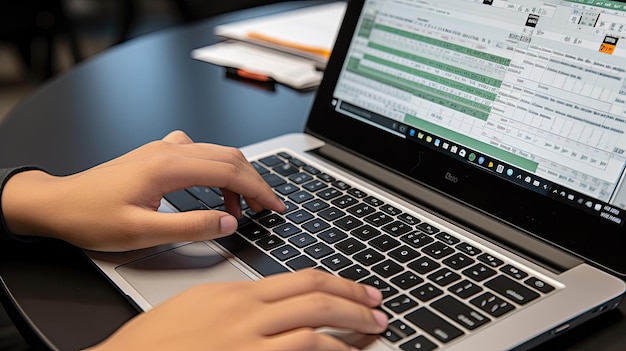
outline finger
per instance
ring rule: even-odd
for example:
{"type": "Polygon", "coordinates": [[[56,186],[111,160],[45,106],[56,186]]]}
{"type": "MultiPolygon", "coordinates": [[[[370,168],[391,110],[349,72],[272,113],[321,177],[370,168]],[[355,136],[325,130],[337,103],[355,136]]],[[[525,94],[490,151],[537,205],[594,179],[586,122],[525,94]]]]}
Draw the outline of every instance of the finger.
{"type": "Polygon", "coordinates": [[[241,196],[227,189],[221,189],[224,200],[224,205],[227,212],[231,214],[237,218],[242,218],[241,196]]]}
{"type": "Polygon", "coordinates": [[[323,333],[319,333],[309,328],[302,328],[273,336],[266,339],[267,349],[279,351],[305,350],[310,351],[355,351],[357,350],[334,337],[323,333]]]}
{"type": "Polygon", "coordinates": [[[335,295],[319,292],[315,292],[297,296],[272,303],[263,310],[264,315],[271,316],[272,322],[264,324],[261,328],[264,334],[271,335],[292,329],[329,327],[345,329],[368,334],[376,334],[385,330],[388,322],[387,316],[383,312],[335,295]]]}
{"type": "Polygon", "coordinates": [[[201,241],[213,239],[231,234],[235,232],[238,224],[236,218],[229,214],[221,211],[211,210],[203,210],[175,213],[167,213],[157,212],[145,209],[138,209],[130,216],[134,216],[133,221],[139,229],[134,237],[124,237],[126,247],[123,249],[135,249],[149,247],[167,243],[186,241],[201,241]]]}
{"type": "Polygon", "coordinates": [[[169,166],[160,170],[159,178],[163,186],[161,190],[163,194],[193,186],[210,186],[229,190],[235,193],[240,194],[264,207],[280,212],[284,211],[284,204],[277,196],[265,181],[253,170],[239,168],[233,164],[210,160],[191,159],[184,157],[170,157],[167,161],[169,166]]]}
{"type": "Polygon", "coordinates": [[[187,134],[182,131],[178,130],[175,130],[166,135],[162,140],[172,143],[177,144],[189,144],[193,143],[193,141],[187,134]]]}
{"type": "Polygon", "coordinates": [[[258,282],[257,297],[267,302],[271,302],[313,292],[322,292],[338,296],[372,307],[380,305],[382,298],[381,292],[377,289],[368,285],[358,284],[350,280],[332,275],[315,269],[308,269],[293,273],[281,274],[272,276],[258,282]]]}

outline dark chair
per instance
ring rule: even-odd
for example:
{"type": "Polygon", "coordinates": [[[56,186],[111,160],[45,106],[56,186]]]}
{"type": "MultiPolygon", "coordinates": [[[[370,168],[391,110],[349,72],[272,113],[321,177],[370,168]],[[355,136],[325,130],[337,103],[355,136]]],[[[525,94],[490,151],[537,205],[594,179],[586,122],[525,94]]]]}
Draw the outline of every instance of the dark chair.
{"type": "Polygon", "coordinates": [[[54,48],[57,42],[61,37],[67,37],[72,55],[75,62],[80,62],[82,58],[79,48],[77,38],[67,14],[62,0],[21,0],[19,1],[0,1],[0,40],[14,44],[19,52],[26,67],[36,78],[45,79],[56,73],[54,48]]]}

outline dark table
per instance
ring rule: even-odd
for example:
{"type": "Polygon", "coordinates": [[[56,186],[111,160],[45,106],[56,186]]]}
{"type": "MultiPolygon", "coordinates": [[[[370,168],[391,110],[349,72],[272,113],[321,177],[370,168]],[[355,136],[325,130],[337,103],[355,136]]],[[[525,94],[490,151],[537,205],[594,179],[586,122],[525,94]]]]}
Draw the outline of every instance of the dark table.
{"type": "MultiPolygon", "coordinates": [[[[315,92],[299,92],[283,86],[260,85],[227,77],[223,69],[190,58],[191,50],[219,41],[212,35],[215,25],[241,19],[321,3],[327,1],[298,1],[271,5],[220,16],[195,24],[167,30],[129,41],[82,63],[72,70],[48,83],[16,107],[0,127],[0,166],[5,167],[26,164],[40,165],[54,174],[71,174],[118,156],[144,143],[160,138],[173,129],[183,129],[195,140],[239,147],[285,133],[302,131],[315,92]]],[[[100,341],[137,313],[136,309],[121,295],[85,260],[80,250],[60,242],[46,243],[14,243],[0,247],[0,275],[12,295],[8,298],[15,308],[10,311],[22,317],[18,322],[29,340],[37,346],[51,345],[62,350],[78,349],[100,341]]],[[[541,350],[626,350],[626,305],[564,335],[541,347],[541,350]]]]}

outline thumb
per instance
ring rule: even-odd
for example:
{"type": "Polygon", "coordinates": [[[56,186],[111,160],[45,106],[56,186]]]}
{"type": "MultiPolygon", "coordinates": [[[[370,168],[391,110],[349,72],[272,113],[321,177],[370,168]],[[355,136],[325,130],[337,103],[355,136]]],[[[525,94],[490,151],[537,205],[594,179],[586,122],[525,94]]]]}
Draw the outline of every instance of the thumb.
{"type": "Polygon", "coordinates": [[[198,210],[193,211],[174,213],[150,212],[151,217],[148,221],[150,228],[146,228],[145,242],[146,246],[151,246],[168,243],[184,241],[200,241],[213,239],[229,235],[235,232],[238,226],[237,219],[228,213],[215,210],[198,210]]]}

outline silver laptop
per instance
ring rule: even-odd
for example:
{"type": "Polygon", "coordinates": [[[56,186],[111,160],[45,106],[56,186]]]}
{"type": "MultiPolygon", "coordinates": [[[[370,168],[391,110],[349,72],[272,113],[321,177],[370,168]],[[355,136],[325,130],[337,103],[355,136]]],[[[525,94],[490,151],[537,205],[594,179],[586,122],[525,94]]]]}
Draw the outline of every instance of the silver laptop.
{"type": "MultiPolygon", "coordinates": [[[[243,148],[243,152],[289,207],[285,214],[247,211],[237,234],[214,241],[175,244],[119,254],[87,253],[123,292],[145,310],[192,286],[203,282],[259,279],[269,275],[312,267],[380,288],[385,298],[381,307],[390,317],[389,328],[365,350],[502,350],[530,348],[618,306],[625,291],[626,257],[626,190],[624,186],[626,153],[626,3],[602,0],[354,0],[349,6],[304,133],[283,136],[243,148]]],[[[160,210],[170,212],[224,208],[219,189],[195,187],[166,195],[160,210]]]]}

